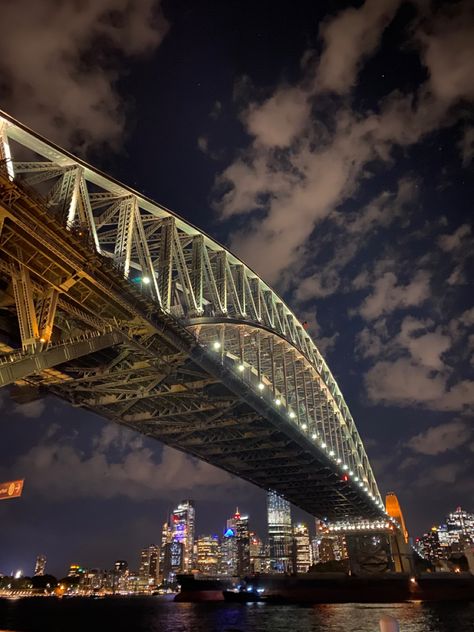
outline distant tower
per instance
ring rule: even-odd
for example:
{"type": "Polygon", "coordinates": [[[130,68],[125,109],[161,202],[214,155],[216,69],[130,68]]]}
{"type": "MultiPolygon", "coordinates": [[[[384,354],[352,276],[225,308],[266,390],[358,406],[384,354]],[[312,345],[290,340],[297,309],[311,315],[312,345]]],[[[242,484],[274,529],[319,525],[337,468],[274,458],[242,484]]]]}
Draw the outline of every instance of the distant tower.
{"type": "Polygon", "coordinates": [[[145,590],[155,587],[157,583],[158,575],[159,547],[156,545],[151,545],[142,550],[140,559],[139,580],[140,589],[145,590]]]}
{"type": "Polygon", "coordinates": [[[312,558],[312,552],[308,528],[305,524],[297,524],[293,526],[293,571],[299,573],[307,573],[313,561],[312,558]]]}
{"type": "Polygon", "coordinates": [[[235,533],[237,545],[237,575],[242,577],[250,573],[250,545],[249,522],[248,516],[242,516],[237,508],[233,518],[235,526],[235,533]]]}
{"type": "Polygon", "coordinates": [[[269,540],[271,570],[275,572],[285,572],[289,570],[291,565],[292,532],[290,503],[273,491],[268,491],[267,498],[268,534],[269,540]]]}
{"type": "Polygon", "coordinates": [[[408,543],[409,539],[409,535],[406,527],[404,519],[398,499],[394,492],[388,492],[386,496],[386,510],[389,516],[395,518],[400,525],[403,535],[405,543],[408,543]]]}
{"type": "Polygon", "coordinates": [[[190,572],[193,567],[193,552],[195,533],[195,512],[194,501],[188,499],[180,502],[177,507],[173,510],[172,519],[172,541],[183,543],[184,565],[183,572],[190,572]]]}
{"type": "Polygon", "coordinates": [[[37,576],[41,576],[45,574],[46,562],[46,556],[41,554],[37,556],[35,566],[34,575],[37,576]]]}

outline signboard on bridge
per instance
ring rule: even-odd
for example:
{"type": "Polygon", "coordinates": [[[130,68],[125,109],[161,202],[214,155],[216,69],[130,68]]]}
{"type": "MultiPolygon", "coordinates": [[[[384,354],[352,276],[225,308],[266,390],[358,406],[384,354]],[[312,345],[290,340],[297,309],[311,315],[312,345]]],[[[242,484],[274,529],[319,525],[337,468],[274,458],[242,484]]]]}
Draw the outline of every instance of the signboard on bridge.
{"type": "Polygon", "coordinates": [[[5,499],[20,497],[23,489],[24,479],[15,481],[11,481],[0,483],[0,500],[5,499]]]}

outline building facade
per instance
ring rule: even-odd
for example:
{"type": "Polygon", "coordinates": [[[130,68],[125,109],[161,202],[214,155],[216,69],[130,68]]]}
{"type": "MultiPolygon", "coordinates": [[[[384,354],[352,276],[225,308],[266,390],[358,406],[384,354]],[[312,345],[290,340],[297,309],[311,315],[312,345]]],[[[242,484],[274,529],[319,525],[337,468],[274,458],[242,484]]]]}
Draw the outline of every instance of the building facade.
{"type": "Polygon", "coordinates": [[[37,556],[35,565],[34,574],[36,576],[41,576],[45,574],[46,564],[46,556],[42,554],[41,554],[37,556]]]}
{"type": "Polygon", "coordinates": [[[194,564],[193,553],[195,533],[195,508],[193,500],[188,499],[180,502],[173,511],[172,516],[172,540],[183,544],[183,568],[184,572],[190,572],[194,564]]]}
{"type": "Polygon", "coordinates": [[[293,526],[293,545],[292,549],[293,559],[293,571],[297,573],[307,573],[309,570],[313,562],[312,550],[308,527],[303,524],[297,524],[293,526]]]}
{"type": "Polygon", "coordinates": [[[272,572],[290,572],[292,563],[292,536],[291,513],[290,503],[273,491],[267,492],[267,511],[270,564],[270,568],[272,572]]]}

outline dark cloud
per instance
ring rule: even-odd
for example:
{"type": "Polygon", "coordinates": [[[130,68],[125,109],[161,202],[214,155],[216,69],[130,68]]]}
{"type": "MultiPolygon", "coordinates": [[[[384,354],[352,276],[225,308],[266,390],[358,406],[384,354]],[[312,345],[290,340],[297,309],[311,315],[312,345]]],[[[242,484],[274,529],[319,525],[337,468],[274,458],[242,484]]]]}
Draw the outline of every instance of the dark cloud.
{"type": "Polygon", "coordinates": [[[0,41],[0,68],[1,72],[0,93],[3,108],[26,124],[64,146],[85,151],[90,145],[106,143],[117,146],[123,134],[126,117],[125,104],[116,87],[120,67],[118,62],[123,58],[131,58],[148,54],[157,48],[167,30],[167,23],[160,11],[159,0],[102,0],[98,2],[59,2],[52,0],[33,2],[26,0],[8,0],[2,4],[2,22],[9,27],[4,29],[0,41]]]}

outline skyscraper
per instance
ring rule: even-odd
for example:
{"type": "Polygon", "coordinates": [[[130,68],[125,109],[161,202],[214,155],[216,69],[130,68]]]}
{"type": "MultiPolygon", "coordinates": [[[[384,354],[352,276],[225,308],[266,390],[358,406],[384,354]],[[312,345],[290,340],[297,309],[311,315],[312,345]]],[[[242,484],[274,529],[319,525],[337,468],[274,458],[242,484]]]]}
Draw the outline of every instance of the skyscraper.
{"type": "Polygon", "coordinates": [[[163,523],[161,541],[160,546],[159,565],[159,569],[158,578],[159,584],[163,582],[165,578],[165,558],[166,552],[169,547],[169,545],[172,541],[172,532],[168,519],[163,523]]]}
{"type": "Polygon", "coordinates": [[[197,567],[202,573],[213,576],[216,576],[218,572],[219,550],[219,540],[217,535],[209,535],[207,536],[200,536],[197,541],[197,567]]]}
{"type": "Polygon", "coordinates": [[[291,564],[291,550],[292,538],[291,515],[291,508],[289,502],[271,490],[267,495],[267,505],[268,531],[270,554],[270,564],[272,572],[286,572],[290,570],[291,564]]]}
{"type": "Polygon", "coordinates": [[[249,524],[249,520],[248,516],[242,516],[237,508],[234,516],[234,520],[237,548],[237,575],[242,577],[250,573],[250,545],[249,524]]]}
{"type": "Polygon", "coordinates": [[[172,519],[172,540],[183,544],[183,552],[184,558],[183,560],[184,572],[190,572],[193,567],[193,551],[195,532],[195,512],[194,501],[188,499],[180,502],[177,507],[173,510],[172,519]]]}
{"type": "Polygon", "coordinates": [[[305,524],[297,524],[293,526],[293,571],[299,573],[307,573],[312,563],[312,552],[308,528],[305,524]]]}
{"type": "Polygon", "coordinates": [[[140,560],[139,581],[139,585],[142,590],[147,590],[156,586],[158,577],[159,546],[155,545],[150,545],[142,550],[140,560]]]}
{"type": "Polygon", "coordinates": [[[37,556],[35,566],[34,575],[37,576],[41,576],[45,574],[46,560],[46,556],[41,554],[37,556]]]}

